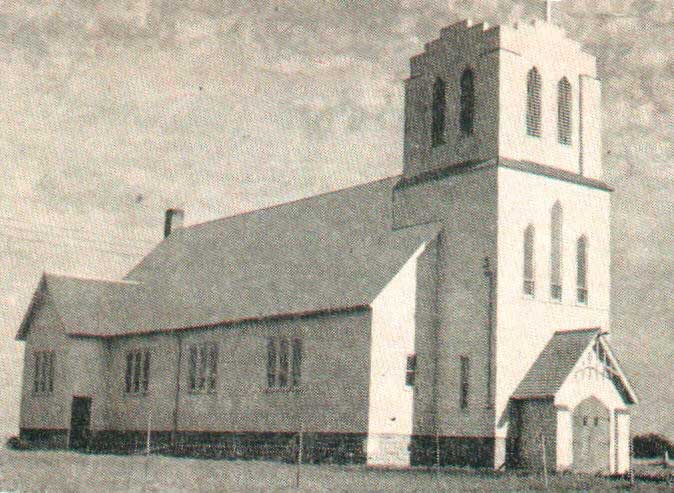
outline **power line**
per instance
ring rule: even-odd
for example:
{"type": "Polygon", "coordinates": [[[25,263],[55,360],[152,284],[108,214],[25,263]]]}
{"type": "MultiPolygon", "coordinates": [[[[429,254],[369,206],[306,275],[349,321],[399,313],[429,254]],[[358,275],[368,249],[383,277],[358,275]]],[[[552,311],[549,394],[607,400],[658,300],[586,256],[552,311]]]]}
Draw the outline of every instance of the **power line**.
{"type": "MultiPolygon", "coordinates": [[[[65,242],[59,242],[46,240],[42,239],[22,237],[13,235],[0,231],[0,236],[11,239],[47,245],[62,246],[73,246],[65,242]]],[[[144,255],[140,252],[136,253],[102,248],[94,246],[90,246],[90,249],[100,252],[110,253],[131,258],[138,258],[144,255]]]]}
{"type": "Polygon", "coordinates": [[[3,226],[7,228],[24,233],[28,233],[42,235],[48,235],[51,237],[55,237],[61,240],[66,239],[67,241],[81,243],[97,244],[112,247],[129,247],[138,251],[138,253],[144,253],[146,250],[130,242],[126,241],[112,242],[97,238],[87,237],[80,237],[55,234],[52,232],[21,227],[10,224],[4,224],[3,226]]]}
{"type": "MultiPolygon", "coordinates": [[[[8,216],[0,216],[0,221],[8,221],[21,224],[31,226],[45,226],[48,228],[56,229],[64,231],[68,231],[86,234],[92,234],[92,231],[81,228],[69,227],[61,226],[49,223],[33,221],[26,221],[8,216]]],[[[148,245],[152,245],[156,243],[151,240],[146,240],[138,239],[137,242],[140,243],[144,243],[148,245]]]]}

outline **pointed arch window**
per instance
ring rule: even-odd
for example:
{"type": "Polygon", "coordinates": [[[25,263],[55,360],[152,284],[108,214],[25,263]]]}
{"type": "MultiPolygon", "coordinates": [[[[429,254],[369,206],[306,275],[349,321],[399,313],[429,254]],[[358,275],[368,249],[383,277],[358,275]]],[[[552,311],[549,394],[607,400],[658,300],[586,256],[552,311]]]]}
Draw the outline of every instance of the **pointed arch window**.
{"type": "Polygon", "coordinates": [[[556,202],[551,211],[551,243],[550,262],[551,266],[550,275],[550,293],[552,300],[558,301],[562,301],[562,242],[563,220],[563,211],[560,202],[556,202]]]}
{"type": "Polygon", "coordinates": [[[558,142],[565,145],[572,145],[572,90],[571,85],[566,77],[563,77],[558,84],[558,142]]]}
{"type": "Polygon", "coordinates": [[[473,71],[468,67],[463,73],[461,77],[460,84],[460,129],[463,135],[472,135],[474,128],[475,104],[475,77],[473,71]]]}
{"type": "Polygon", "coordinates": [[[527,105],[526,124],[527,134],[536,137],[541,137],[541,77],[536,66],[528,72],[527,81],[527,105]]]}
{"type": "Polygon", "coordinates": [[[524,231],[523,246],[523,293],[528,296],[533,297],[535,294],[535,271],[534,256],[535,228],[531,223],[524,231]]]}
{"type": "Polygon", "coordinates": [[[588,243],[586,235],[582,235],[577,239],[576,258],[576,262],[577,272],[576,276],[577,292],[577,302],[580,304],[588,304],[587,274],[588,264],[588,243]]]}
{"type": "Polygon", "coordinates": [[[435,147],[445,143],[445,122],[446,94],[445,83],[441,78],[437,78],[434,84],[433,89],[432,118],[432,145],[435,147]]]}

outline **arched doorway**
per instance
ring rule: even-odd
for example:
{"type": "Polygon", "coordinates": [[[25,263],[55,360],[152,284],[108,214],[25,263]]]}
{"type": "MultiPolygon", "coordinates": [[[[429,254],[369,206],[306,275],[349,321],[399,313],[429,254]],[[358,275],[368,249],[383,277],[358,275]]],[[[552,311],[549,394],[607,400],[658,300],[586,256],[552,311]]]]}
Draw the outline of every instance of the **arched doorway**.
{"type": "Polygon", "coordinates": [[[596,397],[591,397],[578,404],[573,413],[573,470],[577,472],[590,473],[609,473],[610,442],[610,412],[596,397]]]}

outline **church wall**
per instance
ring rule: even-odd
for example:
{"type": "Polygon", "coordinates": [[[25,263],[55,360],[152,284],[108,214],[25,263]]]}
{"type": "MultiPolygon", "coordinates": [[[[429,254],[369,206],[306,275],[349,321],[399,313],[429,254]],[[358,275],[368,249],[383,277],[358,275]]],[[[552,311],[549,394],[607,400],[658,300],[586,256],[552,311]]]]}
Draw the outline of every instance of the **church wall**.
{"type": "Polygon", "coordinates": [[[437,258],[439,245],[437,238],[428,245],[427,249],[420,255],[417,261],[415,327],[415,339],[414,344],[417,357],[417,369],[415,378],[414,399],[414,417],[413,430],[415,434],[430,435],[434,434],[435,426],[435,388],[437,348],[437,332],[436,299],[437,275],[439,267],[437,258]]]}
{"type": "Polygon", "coordinates": [[[489,257],[493,267],[496,257],[496,169],[490,166],[398,188],[394,195],[394,224],[400,227],[432,221],[442,221],[443,229],[438,240],[437,273],[434,259],[422,257],[419,266],[425,280],[418,283],[418,295],[426,310],[434,310],[435,280],[437,276],[437,337],[432,316],[425,312],[425,323],[418,325],[416,348],[419,365],[418,383],[415,388],[414,463],[432,463],[435,455],[436,431],[440,445],[440,461],[447,464],[461,464],[490,465],[493,448],[494,419],[488,392],[488,325],[489,283],[484,271],[484,258],[489,257]],[[469,359],[468,405],[465,409],[460,406],[461,355],[469,359]],[[435,373],[437,371],[437,393],[433,392],[435,373]],[[437,363],[437,367],[423,364],[430,359],[437,363]]]}
{"type": "Polygon", "coordinates": [[[601,97],[601,84],[599,80],[588,75],[580,75],[579,84],[581,103],[580,113],[581,123],[581,130],[579,135],[581,150],[581,174],[593,178],[601,179],[603,174],[602,161],[602,140],[601,136],[602,124],[601,97]]]}
{"type": "Polygon", "coordinates": [[[551,399],[532,399],[519,402],[519,419],[521,423],[519,441],[519,466],[531,470],[541,470],[545,464],[549,471],[555,470],[557,466],[556,461],[558,413],[551,399]]]}
{"type": "Polygon", "coordinates": [[[110,351],[108,376],[109,430],[136,431],[145,431],[150,426],[153,430],[169,432],[172,428],[174,403],[177,354],[177,340],[172,334],[158,334],[132,337],[116,338],[110,342],[110,351]],[[125,382],[127,353],[131,351],[145,351],[150,350],[150,375],[147,393],[126,393],[125,382]]]}
{"type": "Polygon", "coordinates": [[[37,308],[26,338],[20,419],[21,436],[42,445],[55,446],[66,446],[70,419],[70,397],[68,377],[68,360],[67,341],[62,323],[52,301],[47,294],[37,308]],[[33,390],[35,367],[35,351],[53,351],[55,356],[53,393],[36,394],[33,390]]]}
{"type": "Polygon", "coordinates": [[[92,401],[91,408],[91,420],[90,424],[91,430],[102,430],[107,429],[107,368],[106,364],[107,352],[107,343],[101,339],[68,337],[67,342],[69,384],[71,396],[86,397],[91,397],[92,401]]]}
{"type": "Polygon", "coordinates": [[[603,191],[501,167],[498,173],[499,233],[497,336],[496,411],[498,436],[505,438],[507,431],[507,407],[510,396],[556,330],[598,327],[608,330],[609,320],[610,269],[609,194],[603,191]],[[550,295],[550,212],[556,200],[560,200],[563,209],[562,268],[562,302],[552,301],[550,295]],[[523,294],[523,234],[529,222],[535,225],[535,294],[533,298],[523,294]],[[585,306],[576,302],[576,240],[582,233],[588,236],[588,276],[589,302],[585,306]]]}
{"type": "Polygon", "coordinates": [[[629,471],[630,467],[630,413],[617,411],[615,415],[616,454],[615,458],[616,464],[616,468],[615,472],[618,474],[623,474],[629,471]]]}
{"type": "Polygon", "coordinates": [[[192,332],[183,336],[183,358],[179,423],[179,431],[289,432],[296,432],[301,425],[306,432],[343,433],[366,433],[368,408],[370,315],[367,311],[291,319],[262,321],[210,330],[192,332]],[[299,392],[291,392],[287,389],[267,388],[267,337],[301,338],[302,342],[302,383],[299,392]],[[190,394],[188,390],[188,348],[190,344],[215,340],[219,347],[217,394],[190,394]]]}
{"type": "Polygon", "coordinates": [[[109,382],[110,417],[109,431],[145,433],[149,420],[152,431],[165,436],[172,431],[175,404],[178,354],[182,343],[182,357],[178,414],[178,434],[203,434],[296,432],[301,424],[306,432],[343,433],[365,433],[367,429],[367,414],[369,362],[369,313],[365,311],[295,319],[263,321],[177,333],[123,338],[111,341],[111,363],[109,382]],[[284,389],[267,389],[266,382],[267,338],[272,336],[300,337],[303,345],[302,385],[297,393],[284,389]],[[217,390],[213,393],[191,393],[189,389],[189,346],[204,342],[216,342],[218,346],[217,390]],[[151,349],[151,376],[147,395],[125,394],[126,351],[151,349]]]}
{"type": "Polygon", "coordinates": [[[581,172],[580,118],[581,106],[584,110],[583,127],[584,168],[588,171],[587,176],[599,177],[601,171],[599,167],[600,154],[597,150],[600,127],[598,91],[588,89],[587,77],[596,78],[595,58],[580,50],[579,44],[564,37],[563,31],[555,25],[537,22],[536,25],[522,24],[517,27],[504,26],[500,27],[500,56],[499,73],[500,85],[498,106],[499,132],[498,148],[500,157],[531,161],[577,173],[581,172]],[[540,137],[528,136],[526,129],[527,101],[527,78],[529,70],[534,67],[538,69],[541,79],[541,113],[542,133],[540,137]],[[572,86],[572,142],[569,146],[558,142],[558,83],[565,76],[572,86]],[[581,78],[585,80],[582,85],[584,99],[581,103],[581,78]]]}
{"type": "Polygon", "coordinates": [[[468,26],[464,21],[443,30],[440,38],[426,45],[426,52],[412,59],[412,73],[406,84],[404,168],[403,174],[407,177],[426,171],[442,168],[466,161],[475,160],[481,161],[496,157],[498,140],[497,133],[496,110],[498,103],[498,53],[496,49],[498,38],[498,28],[486,30],[484,25],[468,26]],[[460,99],[460,78],[466,68],[472,68],[475,78],[475,108],[474,131],[472,135],[463,135],[459,127],[460,99]],[[432,146],[431,138],[433,86],[439,76],[445,83],[446,95],[444,144],[432,146]]]}
{"type": "Polygon", "coordinates": [[[415,348],[417,313],[417,262],[427,245],[422,245],[380,293],[372,304],[372,317],[370,359],[370,381],[368,423],[367,462],[372,465],[389,465],[410,466],[410,441],[413,430],[413,412],[416,381],[409,385],[406,379],[408,358],[415,354],[415,348]]]}
{"type": "Polygon", "coordinates": [[[458,184],[448,192],[442,208],[444,228],[441,246],[441,266],[438,294],[438,305],[440,328],[438,359],[438,415],[439,433],[446,436],[469,437],[493,437],[493,410],[488,389],[489,357],[489,329],[488,325],[490,292],[489,281],[485,274],[485,259],[490,259],[491,266],[495,266],[496,250],[496,169],[491,169],[462,176],[458,184]],[[467,403],[465,408],[461,408],[461,357],[468,358],[469,365],[467,403]]]}

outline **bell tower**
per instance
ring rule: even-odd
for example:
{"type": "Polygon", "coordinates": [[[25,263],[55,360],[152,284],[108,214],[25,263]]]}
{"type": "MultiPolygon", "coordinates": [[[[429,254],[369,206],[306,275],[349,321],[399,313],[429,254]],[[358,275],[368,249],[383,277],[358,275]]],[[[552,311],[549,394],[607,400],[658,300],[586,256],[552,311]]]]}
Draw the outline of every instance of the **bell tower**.
{"type": "Polygon", "coordinates": [[[463,165],[469,165],[502,158],[533,163],[596,179],[601,178],[600,107],[600,84],[596,77],[596,63],[594,57],[582,51],[579,43],[567,38],[561,27],[538,20],[530,24],[491,27],[464,21],[442,29],[439,38],[425,45],[424,52],[411,58],[411,75],[406,81],[405,111],[404,178],[409,179],[463,165]]]}

